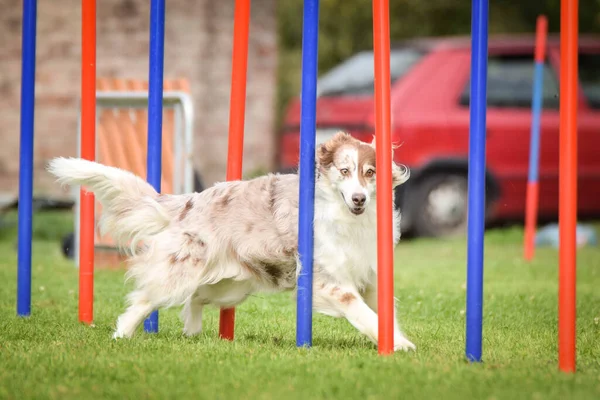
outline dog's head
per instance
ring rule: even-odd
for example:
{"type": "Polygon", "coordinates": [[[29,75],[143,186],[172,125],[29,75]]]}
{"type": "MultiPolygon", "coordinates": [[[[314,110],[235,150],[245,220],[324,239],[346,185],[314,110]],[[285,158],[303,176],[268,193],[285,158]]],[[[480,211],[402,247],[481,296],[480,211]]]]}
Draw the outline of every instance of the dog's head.
{"type": "MultiPolygon", "coordinates": [[[[350,211],[356,215],[362,214],[369,206],[376,193],[376,156],[375,139],[369,144],[358,140],[344,132],[339,132],[331,139],[317,147],[317,166],[321,180],[325,181],[328,187],[338,193],[350,211]]],[[[410,174],[408,168],[392,161],[392,185],[394,189],[408,180],[410,174]]]]}

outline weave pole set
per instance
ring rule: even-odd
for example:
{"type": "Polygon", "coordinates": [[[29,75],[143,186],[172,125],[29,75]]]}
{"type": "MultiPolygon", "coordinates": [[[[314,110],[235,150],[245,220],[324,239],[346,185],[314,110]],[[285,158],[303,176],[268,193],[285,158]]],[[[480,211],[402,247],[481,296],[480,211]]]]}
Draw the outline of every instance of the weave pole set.
{"type": "MultiPolygon", "coordinates": [[[[393,353],[393,317],[394,309],[393,286],[393,268],[392,181],[391,168],[392,162],[390,98],[390,55],[389,0],[373,0],[373,31],[374,53],[376,131],[376,164],[385,166],[378,169],[377,180],[377,209],[378,221],[377,228],[378,250],[378,353],[383,354],[393,353]]],[[[315,185],[316,98],[318,48],[319,0],[305,0],[304,5],[302,51],[301,118],[300,125],[300,160],[299,235],[298,250],[302,268],[298,277],[297,300],[297,321],[296,342],[298,347],[312,347],[313,246],[314,195],[315,185]]]]}
{"type": "MultiPolygon", "coordinates": [[[[559,236],[558,349],[558,359],[559,369],[564,372],[574,372],[576,360],[576,236],[577,210],[577,118],[578,82],[578,0],[561,0],[560,43],[560,133],[559,178],[559,236]]],[[[469,148],[467,290],[466,331],[466,356],[469,361],[480,362],[482,351],[483,266],[485,206],[485,163],[487,52],[488,20],[488,0],[472,0],[472,38],[470,128],[469,148]]],[[[539,130],[543,88],[543,70],[547,33],[547,19],[543,15],[537,19],[534,79],[534,87],[532,97],[532,120],[524,247],[525,259],[533,258],[534,248],[535,226],[537,217],[539,148],[540,138],[539,130]]]]}
{"type": "MultiPolygon", "coordinates": [[[[578,0],[561,0],[560,43],[560,97],[559,178],[559,281],[558,304],[558,336],[559,368],[565,372],[574,372],[576,361],[576,256],[577,194],[577,114],[578,92],[578,0]]],[[[535,251],[535,235],[538,210],[539,188],[538,178],[540,137],[540,127],[543,87],[543,74],[547,37],[547,20],[545,16],[540,16],[537,21],[534,80],[532,103],[532,116],[528,183],[527,187],[524,250],[524,258],[529,261],[533,259],[535,251]]]]}
{"type": "MultiPolygon", "coordinates": [[[[561,0],[560,159],[560,256],[559,289],[559,368],[566,372],[575,371],[575,307],[577,150],[577,66],[578,0],[561,0]]],[[[472,39],[468,203],[466,358],[480,363],[482,351],[483,263],[485,216],[485,150],[488,17],[488,0],[472,0],[472,39]]],[[[298,249],[302,267],[298,280],[296,343],[300,347],[312,347],[313,218],[314,214],[317,63],[318,46],[319,0],[305,0],[303,13],[300,158],[299,237],[298,249]]],[[[31,260],[36,27],[37,0],[24,0],[23,5],[19,196],[17,314],[24,318],[31,314],[31,260]]],[[[377,175],[377,198],[379,354],[393,353],[393,266],[391,169],[383,167],[377,175]]],[[[151,0],[150,24],[147,181],[159,192],[161,172],[165,9],[165,0],[151,0]]],[[[250,0],[235,0],[234,35],[230,108],[227,180],[241,180],[250,10],[250,0]]],[[[389,0],[373,0],[373,19],[377,164],[391,167],[390,61],[389,0]]],[[[82,0],[81,155],[88,160],[95,160],[96,78],[96,0],[82,0]]],[[[94,240],[94,196],[81,190],[79,320],[89,325],[93,320],[94,240]]],[[[543,70],[544,40],[546,22],[539,20],[537,29],[536,72],[534,88],[534,115],[541,107],[541,74],[537,70],[543,70]]],[[[234,340],[234,308],[221,310],[219,334],[223,339],[234,340]]],[[[531,161],[537,163],[539,156],[539,114],[533,117],[531,161]]],[[[143,324],[146,332],[158,332],[158,312],[154,311],[143,324]]],[[[529,186],[537,185],[537,165],[530,168],[529,186]]],[[[533,187],[533,198],[538,187],[533,187]]]]}

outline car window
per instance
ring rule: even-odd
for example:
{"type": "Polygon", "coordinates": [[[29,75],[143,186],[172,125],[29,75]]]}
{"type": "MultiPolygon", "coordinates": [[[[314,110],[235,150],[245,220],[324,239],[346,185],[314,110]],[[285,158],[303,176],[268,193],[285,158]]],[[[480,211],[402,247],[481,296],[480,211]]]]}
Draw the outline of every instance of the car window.
{"type": "Polygon", "coordinates": [[[578,70],[580,83],[585,96],[590,107],[596,109],[600,109],[600,54],[583,53],[579,55],[578,63],[579,63],[578,70]]]}
{"type": "MultiPolygon", "coordinates": [[[[348,59],[322,76],[318,81],[318,85],[317,92],[319,96],[359,96],[363,95],[368,96],[374,94],[374,63],[372,51],[365,51],[357,54],[348,59]]],[[[392,83],[406,74],[411,67],[422,58],[423,53],[415,49],[392,49],[390,56],[390,73],[392,83]]]]}
{"type": "MultiPolygon", "coordinates": [[[[518,56],[489,56],[488,61],[487,106],[498,108],[531,108],[533,87],[534,67],[533,56],[526,55],[518,56]]],[[[559,101],[558,95],[559,87],[555,72],[547,61],[544,65],[543,88],[543,108],[558,109],[559,101]]],[[[469,106],[470,88],[470,78],[466,84],[458,102],[464,106],[469,106]]]]}

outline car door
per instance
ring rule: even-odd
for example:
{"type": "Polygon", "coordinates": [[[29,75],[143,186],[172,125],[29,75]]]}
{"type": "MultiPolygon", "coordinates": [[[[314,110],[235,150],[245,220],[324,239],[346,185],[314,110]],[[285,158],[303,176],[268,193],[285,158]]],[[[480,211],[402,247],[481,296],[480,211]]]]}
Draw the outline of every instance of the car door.
{"type": "Polygon", "coordinates": [[[592,49],[582,49],[579,58],[579,75],[583,99],[579,119],[579,142],[578,146],[579,166],[578,193],[579,197],[578,206],[581,214],[597,215],[600,211],[600,159],[599,155],[600,145],[600,51],[592,49]]]}
{"type": "MultiPolygon", "coordinates": [[[[578,123],[578,153],[577,165],[578,187],[578,215],[598,215],[600,211],[600,158],[597,153],[600,148],[600,44],[596,41],[588,41],[583,38],[580,42],[578,59],[579,99],[577,115],[578,123]]],[[[551,50],[551,57],[554,63],[560,68],[560,50],[556,48],[551,50]]]]}
{"type": "MultiPolygon", "coordinates": [[[[524,216],[529,157],[531,122],[532,117],[531,110],[534,66],[533,49],[514,52],[507,47],[502,50],[492,49],[488,58],[486,157],[487,168],[497,180],[500,186],[501,198],[496,206],[497,214],[503,217],[520,217],[524,216]]],[[[540,190],[539,213],[549,215],[555,214],[558,206],[558,139],[559,123],[558,100],[558,81],[555,66],[548,60],[544,65],[543,104],[540,121],[540,131],[541,137],[539,174],[540,190]]],[[[468,114],[470,82],[467,76],[459,102],[464,109],[463,113],[468,114]]]]}

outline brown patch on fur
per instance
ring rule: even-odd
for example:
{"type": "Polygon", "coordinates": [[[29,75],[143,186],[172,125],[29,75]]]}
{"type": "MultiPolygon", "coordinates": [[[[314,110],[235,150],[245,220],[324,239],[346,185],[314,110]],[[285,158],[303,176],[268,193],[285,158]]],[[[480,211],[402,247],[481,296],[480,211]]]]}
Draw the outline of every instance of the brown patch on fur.
{"type": "Polygon", "coordinates": [[[191,255],[187,254],[181,258],[180,259],[176,253],[172,253],[170,256],[169,261],[171,265],[174,265],[178,263],[182,263],[187,261],[190,257],[190,256],[191,255]]]}
{"type": "Polygon", "coordinates": [[[283,252],[284,256],[289,257],[295,255],[296,251],[296,249],[292,247],[287,247],[283,249],[283,252]]]}
{"type": "Polygon", "coordinates": [[[195,234],[188,232],[184,232],[183,235],[185,236],[186,240],[185,244],[188,246],[191,246],[195,244],[201,247],[203,247],[206,245],[204,241],[203,240],[198,238],[195,234]]]}
{"type": "Polygon", "coordinates": [[[231,202],[234,198],[236,194],[237,190],[236,191],[237,187],[235,185],[228,188],[220,190],[218,196],[215,194],[215,198],[218,199],[217,203],[217,207],[221,209],[222,210],[226,209],[231,202]]]}
{"type": "Polygon", "coordinates": [[[358,148],[358,176],[359,182],[362,187],[366,186],[368,180],[373,179],[374,175],[370,177],[365,176],[364,165],[370,165],[375,167],[376,163],[376,152],[374,148],[370,146],[365,144],[361,144],[358,148]]]}
{"type": "Polygon", "coordinates": [[[340,289],[340,288],[336,286],[337,287],[334,287],[332,288],[330,293],[332,294],[330,295],[335,295],[335,293],[337,293],[340,289]]]}
{"type": "Polygon", "coordinates": [[[280,278],[281,278],[282,274],[282,272],[278,266],[273,264],[267,263],[262,263],[265,271],[270,276],[271,280],[273,283],[277,283],[280,278]]]}
{"type": "Polygon", "coordinates": [[[269,275],[264,265],[260,262],[241,262],[241,265],[249,271],[253,275],[259,279],[265,280],[266,279],[273,283],[277,283],[271,275],[269,275]]]}
{"type": "Polygon", "coordinates": [[[356,297],[354,294],[350,293],[345,293],[340,297],[340,301],[345,304],[348,304],[357,298],[356,297]]]}
{"type": "Polygon", "coordinates": [[[271,178],[273,179],[269,179],[268,184],[268,199],[269,211],[274,214],[275,200],[276,202],[275,189],[275,181],[278,179],[275,177],[271,178]]]}
{"type": "Polygon", "coordinates": [[[187,232],[184,232],[184,236],[186,237],[186,244],[188,245],[192,244],[195,240],[195,235],[191,233],[187,232]]]}
{"type": "Polygon", "coordinates": [[[179,217],[179,221],[181,221],[186,217],[188,213],[193,207],[193,200],[190,198],[186,203],[183,210],[180,215],[179,217]]]}
{"type": "Polygon", "coordinates": [[[272,284],[277,285],[279,281],[283,276],[283,271],[282,267],[276,264],[270,262],[258,260],[256,260],[249,262],[241,262],[242,266],[259,279],[266,280],[272,284]]]}
{"type": "Polygon", "coordinates": [[[219,206],[223,209],[227,208],[231,200],[229,196],[227,195],[225,195],[221,197],[219,204],[219,206]]]}
{"type": "Polygon", "coordinates": [[[252,223],[249,223],[246,225],[245,232],[246,233],[248,234],[252,232],[254,225],[252,223]]]}
{"type": "Polygon", "coordinates": [[[340,131],[330,140],[318,146],[317,151],[317,158],[319,167],[322,171],[328,168],[333,164],[335,154],[342,145],[356,143],[361,143],[346,132],[340,131]]]}

